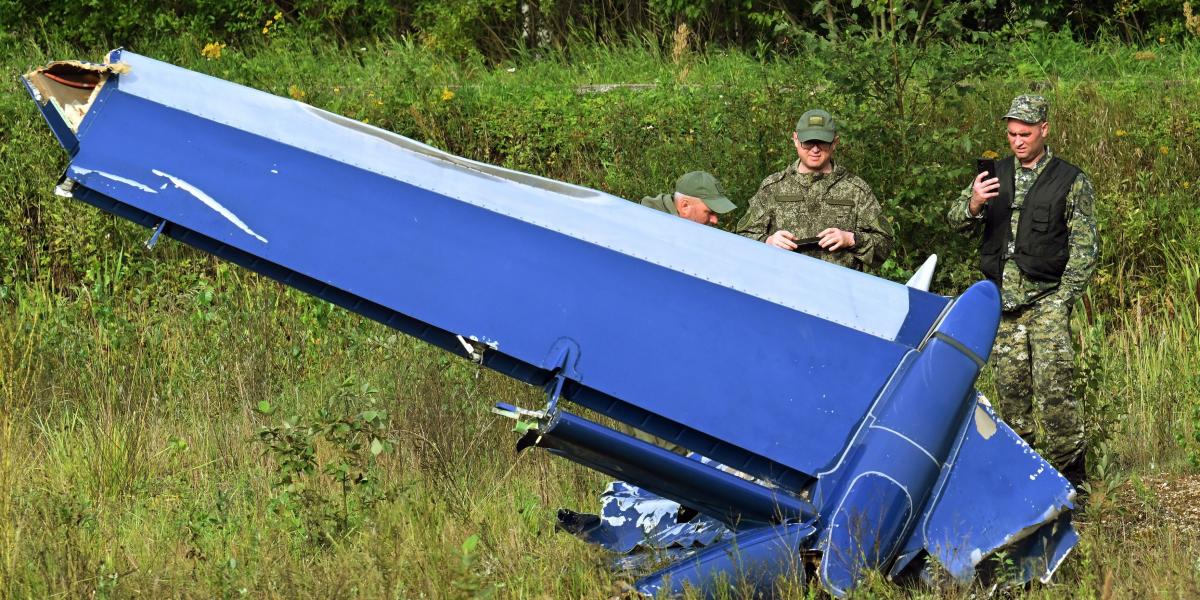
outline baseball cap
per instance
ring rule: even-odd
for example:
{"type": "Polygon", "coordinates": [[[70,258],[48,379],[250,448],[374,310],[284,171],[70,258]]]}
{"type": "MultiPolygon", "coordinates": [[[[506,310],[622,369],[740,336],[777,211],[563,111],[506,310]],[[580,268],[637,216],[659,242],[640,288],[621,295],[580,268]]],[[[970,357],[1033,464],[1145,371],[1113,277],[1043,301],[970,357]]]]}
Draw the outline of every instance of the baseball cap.
{"type": "Polygon", "coordinates": [[[703,171],[694,171],[682,175],[676,182],[675,191],[685,195],[701,199],[709,209],[718,214],[724,214],[734,210],[737,206],[728,199],[716,178],[712,175],[703,171]]]}
{"type": "Polygon", "coordinates": [[[818,109],[813,109],[804,113],[797,122],[795,131],[800,142],[815,140],[826,142],[832,142],[836,136],[836,126],[832,117],[828,112],[818,109]]]}
{"type": "Polygon", "coordinates": [[[1008,112],[1001,118],[1002,120],[1015,119],[1033,125],[1047,120],[1048,104],[1044,97],[1037,95],[1020,95],[1013,99],[1008,112]]]}

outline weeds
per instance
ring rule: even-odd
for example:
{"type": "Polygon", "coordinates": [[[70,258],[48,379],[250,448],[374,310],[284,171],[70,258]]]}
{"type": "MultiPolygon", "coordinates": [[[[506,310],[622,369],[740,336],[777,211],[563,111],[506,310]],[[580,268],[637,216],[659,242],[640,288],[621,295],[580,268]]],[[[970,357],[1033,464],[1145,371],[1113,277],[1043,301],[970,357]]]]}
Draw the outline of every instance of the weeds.
{"type": "MultiPolygon", "coordinates": [[[[615,585],[597,552],[567,536],[549,534],[555,507],[592,508],[604,477],[540,452],[513,458],[510,435],[485,409],[496,401],[539,406],[538,393],[321,302],[167,241],[149,257],[137,249],[147,232],[50,194],[65,160],[12,76],[0,88],[0,425],[0,594],[7,597],[86,596],[303,597],[592,596],[615,585]]],[[[870,109],[882,100],[841,90],[807,56],[760,58],[682,48],[676,64],[653,47],[574,47],[570,60],[528,54],[499,69],[450,62],[410,41],[381,41],[353,49],[284,39],[201,52],[212,40],[169,38],[139,52],[286,96],[293,85],[308,102],[475,158],[636,197],[665,189],[680,172],[703,167],[717,174],[740,203],[789,159],[787,135],[803,108],[824,103],[852,123],[838,157],[878,187],[904,243],[885,276],[901,278],[931,251],[943,255],[937,290],[951,294],[974,277],[970,250],[929,220],[964,184],[970,158],[984,150],[1004,150],[995,112],[1035,80],[1052,101],[1055,151],[1084,165],[1098,188],[1103,264],[1075,321],[1082,367],[1078,386],[1094,443],[1082,543],[1053,583],[1013,593],[1033,598],[1195,596],[1200,540],[1168,525],[1134,535],[1119,519],[1158,497],[1149,483],[1154,472],[1193,473],[1200,453],[1200,258],[1196,140],[1200,132],[1196,48],[1162,46],[1149,61],[1120,46],[1089,47],[1033,30],[988,53],[996,68],[960,81],[944,99],[919,86],[905,88],[906,137],[876,135],[894,125],[870,109]],[[600,93],[580,90],[585,84],[647,83],[600,93]],[[910,161],[898,165],[894,144],[907,144],[910,161]]],[[[61,43],[7,40],[6,73],[15,74],[54,59],[99,57],[61,43]]],[[[864,586],[863,597],[964,597],[964,589],[899,590],[881,581],[864,586]]],[[[934,76],[919,59],[912,67],[918,82],[934,76]]],[[[794,595],[815,593],[792,581],[794,595]]]]}
{"type": "MultiPolygon", "coordinates": [[[[392,495],[378,483],[377,458],[395,443],[389,437],[389,416],[387,411],[375,408],[347,417],[337,417],[324,407],[312,421],[304,422],[296,415],[284,418],[281,425],[261,427],[256,438],[265,448],[264,452],[274,458],[274,471],[271,484],[275,494],[269,505],[272,512],[284,519],[305,539],[323,545],[332,544],[355,530],[374,507],[392,495]]],[[[265,400],[258,403],[255,410],[264,415],[273,415],[276,409],[265,400]]],[[[368,398],[378,393],[365,382],[360,389],[368,398]]],[[[343,388],[354,383],[352,378],[343,382],[343,388]]]]}

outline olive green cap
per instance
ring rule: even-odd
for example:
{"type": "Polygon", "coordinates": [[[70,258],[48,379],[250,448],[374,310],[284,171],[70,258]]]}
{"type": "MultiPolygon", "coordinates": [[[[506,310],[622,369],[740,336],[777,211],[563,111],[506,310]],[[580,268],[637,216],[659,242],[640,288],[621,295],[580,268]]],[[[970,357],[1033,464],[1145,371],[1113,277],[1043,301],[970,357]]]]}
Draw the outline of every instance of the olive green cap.
{"type": "Polygon", "coordinates": [[[1008,112],[1003,116],[1001,120],[1015,119],[1028,124],[1040,123],[1047,120],[1048,112],[1048,104],[1044,96],[1034,95],[1020,95],[1013,99],[1008,112]]]}
{"type": "Polygon", "coordinates": [[[804,142],[814,140],[825,142],[833,142],[836,136],[836,125],[833,118],[828,112],[818,109],[813,109],[804,113],[797,122],[795,131],[799,141],[804,142]]]}
{"type": "Polygon", "coordinates": [[[724,214],[736,209],[736,205],[726,197],[720,184],[714,176],[704,171],[693,171],[683,175],[676,181],[675,192],[702,200],[709,209],[718,214],[724,214]]]}

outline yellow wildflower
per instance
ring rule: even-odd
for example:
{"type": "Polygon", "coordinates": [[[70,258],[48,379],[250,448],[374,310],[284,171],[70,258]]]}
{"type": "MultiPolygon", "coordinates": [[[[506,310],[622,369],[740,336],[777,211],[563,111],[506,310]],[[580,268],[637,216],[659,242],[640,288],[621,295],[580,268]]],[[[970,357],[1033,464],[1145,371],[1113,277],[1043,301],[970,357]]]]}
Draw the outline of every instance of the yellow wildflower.
{"type": "Polygon", "coordinates": [[[999,157],[999,153],[995,151],[991,150],[987,150],[982,153],[982,157],[988,159],[995,159],[999,157]]]}
{"type": "Polygon", "coordinates": [[[1118,137],[1122,137],[1127,136],[1128,132],[1122,129],[1117,129],[1114,134],[1118,137]]]}
{"type": "Polygon", "coordinates": [[[1185,181],[1182,183],[1182,187],[1185,189],[1189,189],[1190,187],[1190,182],[1185,181]]]}
{"type": "Polygon", "coordinates": [[[1169,148],[1166,146],[1160,146],[1159,149],[1160,154],[1165,155],[1169,154],[1169,148]]]}
{"type": "Polygon", "coordinates": [[[340,86],[336,86],[332,89],[335,94],[339,94],[341,93],[341,89],[340,86]]]}
{"type": "Polygon", "coordinates": [[[306,95],[305,91],[293,84],[294,85],[289,86],[288,91],[289,95],[294,99],[298,100],[302,100],[306,95]]]}
{"type": "Polygon", "coordinates": [[[448,101],[452,99],[455,95],[455,93],[447,88],[444,88],[441,94],[441,101],[448,101]]]}
{"type": "Polygon", "coordinates": [[[215,60],[220,58],[222,50],[227,44],[217,42],[206,43],[201,52],[202,56],[209,60],[215,60]]]}

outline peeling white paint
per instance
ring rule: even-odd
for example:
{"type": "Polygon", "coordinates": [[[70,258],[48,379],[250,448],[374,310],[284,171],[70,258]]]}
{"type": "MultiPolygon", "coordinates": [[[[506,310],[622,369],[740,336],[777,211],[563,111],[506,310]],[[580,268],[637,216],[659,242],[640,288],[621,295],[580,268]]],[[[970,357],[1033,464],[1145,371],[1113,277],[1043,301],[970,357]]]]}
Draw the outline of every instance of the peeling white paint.
{"type": "Polygon", "coordinates": [[[1036,480],[1038,476],[1040,476],[1045,470],[1045,464],[1044,466],[1039,467],[1036,472],[1030,475],[1029,478],[1032,481],[1036,480]]]}
{"type": "Polygon", "coordinates": [[[635,524],[647,533],[651,532],[659,523],[663,517],[676,514],[680,508],[679,504],[673,501],[665,499],[644,501],[639,503],[637,509],[640,514],[635,524]]]}
{"type": "Polygon", "coordinates": [[[974,423],[977,430],[981,437],[985,440],[989,439],[997,432],[997,425],[994,419],[992,419],[982,407],[977,405],[974,412],[974,423]]]}
{"type": "MultiPolygon", "coordinates": [[[[167,178],[175,187],[186,191],[246,233],[264,243],[268,243],[267,239],[256,233],[251,229],[238,217],[206,193],[187,182],[179,178],[156,169],[152,169],[153,173],[158,176],[167,178]]],[[[166,185],[162,186],[165,190],[166,185]]]]}
{"type": "Polygon", "coordinates": [[[623,516],[601,516],[601,519],[608,524],[614,527],[618,527],[623,526],[627,519],[623,516]]]}
{"type": "Polygon", "coordinates": [[[121,183],[131,186],[148,193],[156,194],[157,191],[137,181],[102,171],[84,168],[72,165],[71,171],[80,176],[85,176],[89,174],[94,174],[121,183]]]}

